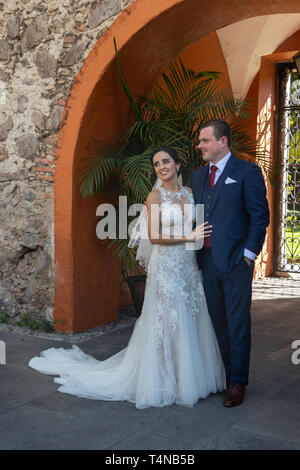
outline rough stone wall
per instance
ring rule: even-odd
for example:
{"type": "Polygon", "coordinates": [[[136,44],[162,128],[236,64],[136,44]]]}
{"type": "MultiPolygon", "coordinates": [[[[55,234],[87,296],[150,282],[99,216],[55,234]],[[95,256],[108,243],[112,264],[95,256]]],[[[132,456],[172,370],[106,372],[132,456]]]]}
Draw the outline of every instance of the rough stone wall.
{"type": "Polygon", "coordinates": [[[73,83],[85,59],[99,38],[118,16],[133,0],[101,0],[94,2],[87,0],[0,0],[0,315],[8,314],[11,322],[16,322],[21,314],[41,314],[48,320],[52,319],[54,299],[54,247],[53,180],[55,168],[56,142],[61,120],[62,112],[73,83]]]}

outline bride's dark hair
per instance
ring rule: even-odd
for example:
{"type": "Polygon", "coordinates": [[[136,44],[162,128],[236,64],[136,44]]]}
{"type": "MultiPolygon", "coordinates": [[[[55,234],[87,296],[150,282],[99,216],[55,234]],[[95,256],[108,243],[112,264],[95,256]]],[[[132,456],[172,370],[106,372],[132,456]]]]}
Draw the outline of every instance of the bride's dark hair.
{"type": "MultiPolygon", "coordinates": [[[[168,146],[161,146],[157,148],[156,148],[151,155],[151,160],[153,168],[154,170],[153,159],[154,157],[157,153],[162,151],[168,154],[177,164],[181,164],[181,161],[176,151],[172,148],[168,146]]],[[[181,172],[181,166],[180,169],[178,171],[178,176],[181,172]]]]}

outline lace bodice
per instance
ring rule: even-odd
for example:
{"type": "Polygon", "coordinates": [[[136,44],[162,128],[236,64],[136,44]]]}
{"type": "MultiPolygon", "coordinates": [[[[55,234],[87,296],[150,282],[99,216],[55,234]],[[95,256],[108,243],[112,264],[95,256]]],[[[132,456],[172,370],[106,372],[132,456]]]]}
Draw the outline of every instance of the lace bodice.
{"type": "Polygon", "coordinates": [[[195,206],[192,193],[187,189],[182,186],[178,192],[165,190],[164,188],[160,187],[161,199],[160,209],[161,217],[161,234],[180,235],[187,234],[192,230],[192,226],[195,215],[195,206]]]}
{"type": "MultiPolygon", "coordinates": [[[[200,302],[202,302],[203,288],[199,279],[200,275],[196,261],[195,252],[187,248],[188,243],[180,243],[176,244],[154,244],[148,268],[148,276],[149,282],[146,289],[155,287],[157,294],[157,301],[155,310],[153,311],[155,335],[155,343],[157,347],[161,347],[165,329],[176,330],[179,321],[177,303],[178,297],[190,306],[186,315],[196,320],[200,302]]],[[[193,195],[188,189],[181,187],[178,192],[168,191],[159,186],[161,196],[160,209],[161,234],[181,236],[191,232],[193,221],[195,217],[195,205],[193,195]]]]}

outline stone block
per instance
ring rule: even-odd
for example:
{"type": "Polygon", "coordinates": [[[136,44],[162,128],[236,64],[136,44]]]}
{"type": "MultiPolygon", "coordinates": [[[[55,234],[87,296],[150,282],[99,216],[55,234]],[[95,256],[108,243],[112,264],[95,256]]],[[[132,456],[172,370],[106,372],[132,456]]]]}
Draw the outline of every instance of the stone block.
{"type": "Polygon", "coordinates": [[[12,14],[7,24],[7,32],[10,39],[14,39],[19,35],[20,29],[20,24],[19,17],[13,14],[12,14]]]}
{"type": "Polygon", "coordinates": [[[60,63],[64,66],[70,66],[78,62],[83,55],[83,54],[85,50],[88,46],[90,42],[91,41],[85,40],[84,40],[77,44],[72,46],[64,55],[60,63]]]}
{"type": "Polygon", "coordinates": [[[38,110],[33,110],[31,116],[31,118],[33,122],[39,130],[44,130],[46,125],[46,118],[42,112],[38,110]]]}
{"type": "Polygon", "coordinates": [[[23,53],[33,48],[41,43],[48,33],[47,18],[41,16],[41,17],[34,18],[31,22],[27,27],[21,39],[21,48],[23,53]]]}
{"type": "Polygon", "coordinates": [[[17,184],[13,182],[11,183],[3,189],[3,195],[5,199],[10,197],[16,190],[18,186],[17,185],[17,184]]]}
{"type": "Polygon", "coordinates": [[[6,140],[10,131],[13,127],[13,120],[10,116],[5,122],[0,125],[0,141],[2,141],[6,140]]]}
{"type": "Polygon", "coordinates": [[[11,56],[11,48],[7,40],[8,39],[1,39],[0,42],[0,61],[2,61],[6,62],[10,60],[11,56]]]}
{"type": "Polygon", "coordinates": [[[0,283],[0,312],[6,312],[8,311],[17,305],[16,301],[12,293],[11,294],[11,289],[4,284],[5,283],[0,283]]]}
{"type": "MultiPolygon", "coordinates": [[[[18,260],[20,257],[22,251],[20,250],[10,250],[2,253],[0,253],[0,267],[5,263],[9,261],[10,262],[16,264],[17,264],[18,260]]],[[[0,287],[0,297],[1,295],[1,285],[0,287]]]]}
{"type": "Polygon", "coordinates": [[[0,146],[0,162],[6,160],[8,157],[8,152],[5,146],[1,145],[0,146]]]}
{"type": "Polygon", "coordinates": [[[46,123],[46,128],[49,130],[58,130],[61,122],[62,117],[63,107],[59,106],[54,106],[46,123]]]}
{"type": "Polygon", "coordinates": [[[47,51],[39,51],[34,55],[33,60],[37,68],[39,74],[42,78],[55,77],[56,73],[57,65],[57,61],[54,56],[47,51]]]}
{"type": "Polygon", "coordinates": [[[16,142],[18,150],[19,155],[23,158],[33,159],[37,152],[39,147],[38,141],[36,137],[32,134],[27,134],[29,135],[22,136],[16,139],[16,142]]]}
{"type": "Polygon", "coordinates": [[[0,70],[0,80],[4,82],[8,82],[11,78],[10,74],[7,72],[3,70],[0,70]]]}
{"type": "Polygon", "coordinates": [[[35,249],[40,245],[40,240],[39,236],[33,233],[26,233],[21,237],[20,244],[26,248],[35,249]]]}
{"type": "Polygon", "coordinates": [[[22,95],[18,97],[17,106],[17,113],[24,113],[25,109],[26,109],[25,106],[28,101],[28,98],[26,96],[22,95]]]}
{"type": "Polygon", "coordinates": [[[91,9],[90,13],[88,17],[88,24],[91,29],[96,27],[111,17],[117,14],[121,11],[121,0],[102,0],[102,2],[95,7],[91,9]]]}
{"type": "Polygon", "coordinates": [[[44,143],[51,145],[56,145],[57,139],[58,134],[53,134],[44,139],[44,143]]]}
{"type": "Polygon", "coordinates": [[[33,202],[36,198],[35,194],[31,191],[27,191],[25,195],[25,200],[31,202],[33,202]]]}

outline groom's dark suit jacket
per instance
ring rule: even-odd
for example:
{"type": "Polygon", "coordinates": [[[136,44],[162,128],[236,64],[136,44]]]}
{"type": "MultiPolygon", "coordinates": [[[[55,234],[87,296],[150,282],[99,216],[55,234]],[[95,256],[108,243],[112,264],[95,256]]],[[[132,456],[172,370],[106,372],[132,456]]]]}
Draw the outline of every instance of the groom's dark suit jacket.
{"type": "MultiPolygon", "coordinates": [[[[213,258],[217,268],[222,271],[229,272],[233,269],[234,265],[238,263],[244,255],[244,247],[258,255],[262,248],[269,220],[269,211],[266,196],[266,189],[263,176],[259,167],[253,163],[247,162],[231,155],[224,169],[213,188],[209,190],[209,164],[196,170],[192,174],[189,184],[193,191],[196,204],[205,204],[204,219],[212,225],[211,244],[213,258]],[[235,181],[228,184],[224,182],[229,178],[235,181]]],[[[200,269],[203,249],[198,251],[197,258],[200,269]]]]}

